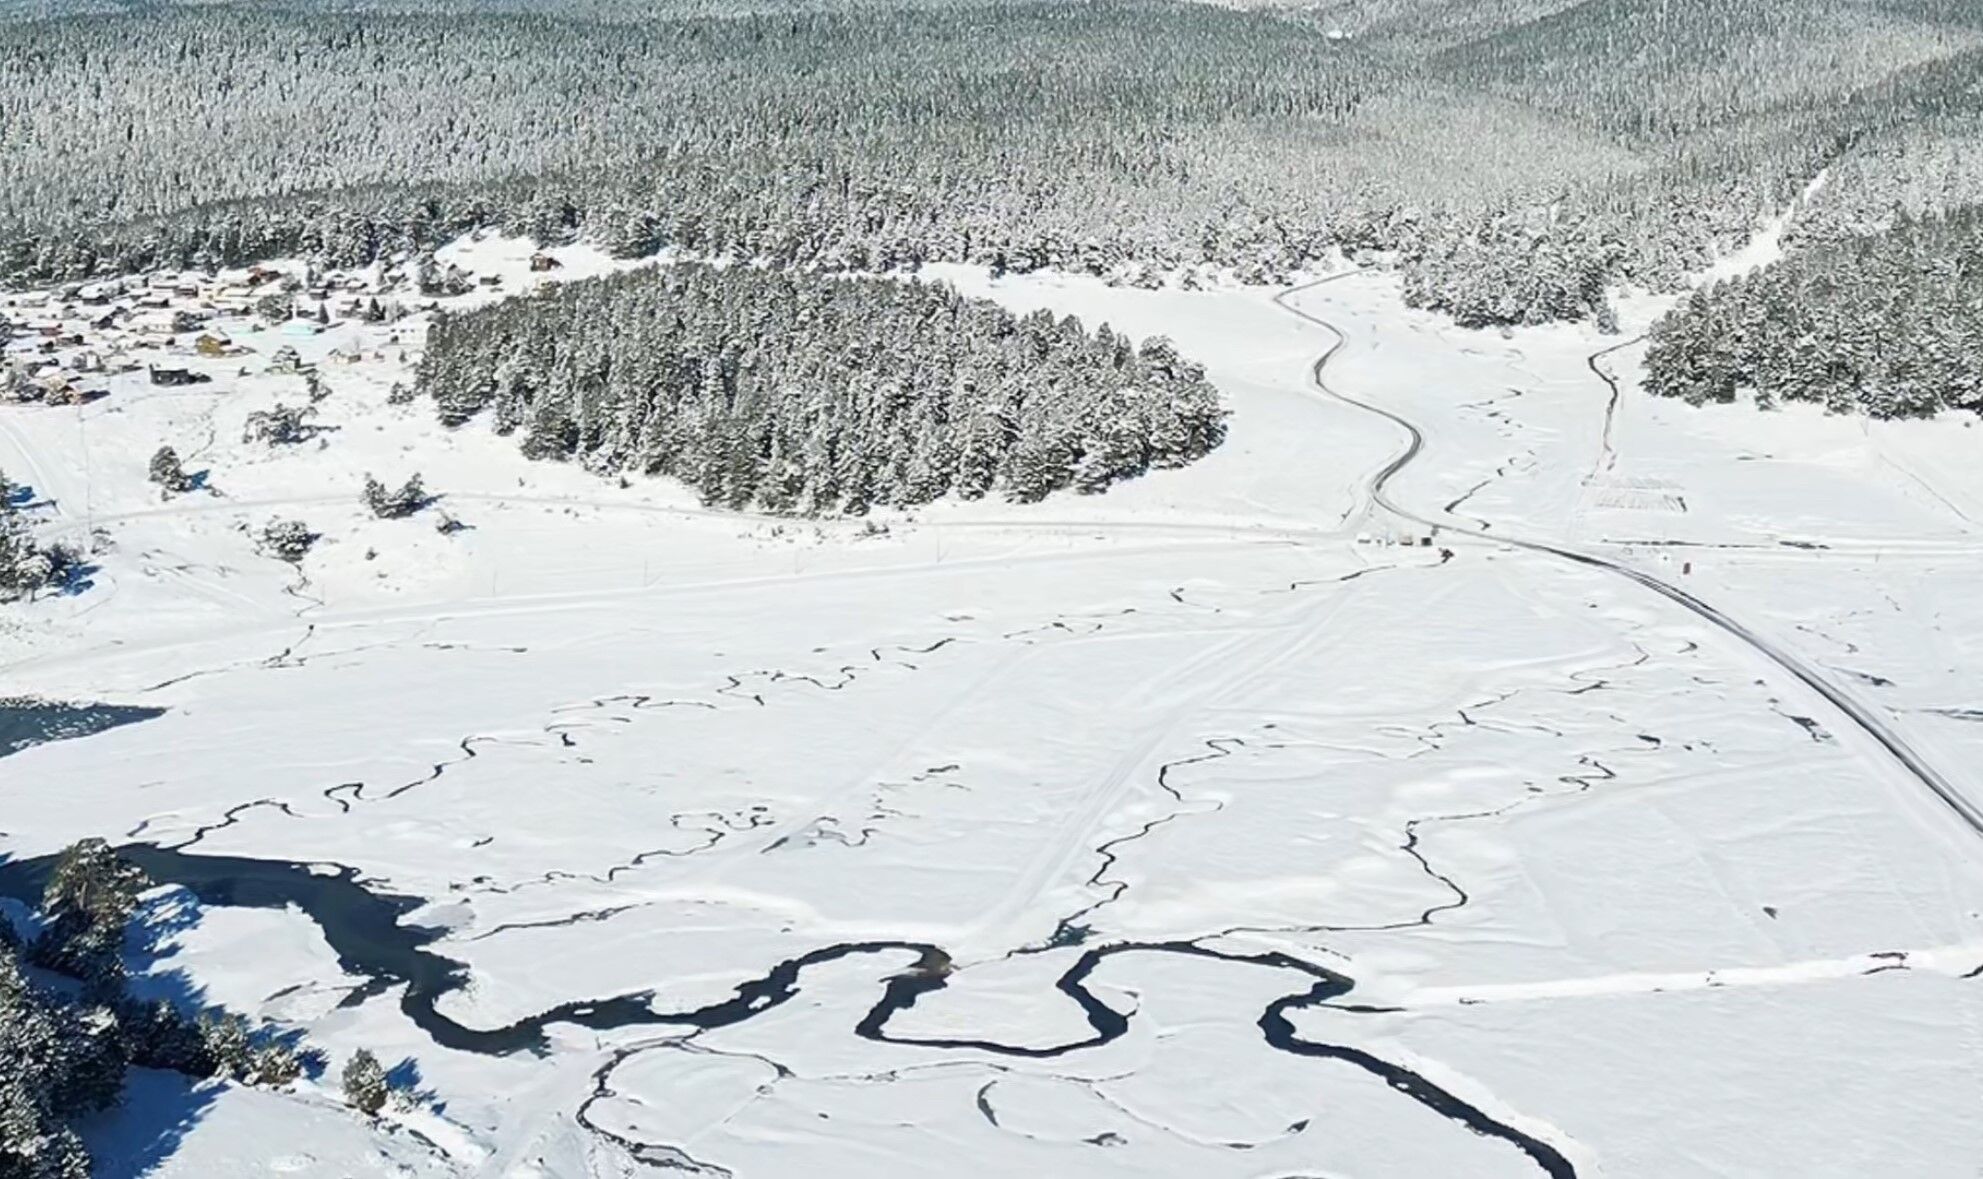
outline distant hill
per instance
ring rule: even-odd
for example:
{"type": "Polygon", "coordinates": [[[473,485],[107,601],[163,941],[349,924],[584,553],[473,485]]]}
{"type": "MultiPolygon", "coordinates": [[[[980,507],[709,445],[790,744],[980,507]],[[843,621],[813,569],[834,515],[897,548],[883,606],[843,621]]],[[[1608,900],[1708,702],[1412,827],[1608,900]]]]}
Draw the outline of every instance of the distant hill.
{"type": "Polygon", "coordinates": [[[1950,184],[1963,189],[1983,91],[1983,17],[1951,0],[1346,0],[1256,10],[1145,0],[287,0],[210,10],[173,6],[0,26],[0,109],[18,112],[0,153],[0,278],[40,282],[140,266],[243,262],[273,250],[350,263],[488,224],[554,241],[580,234],[628,257],[671,246],[823,268],[890,269],[955,260],[1020,271],[1048,266],[1144,283],[1212,269],[1270,282],[1343,254],[1381,253],[1403,269],[1410,299],[1473,324],[1535,322],[1596,314],[1619,283],[1668,290],[1776,214],[1824,168],[1836,175],[1810,215],[1837,228],[1875,221],[1897,200],[1931,214],[1950,184]]]}

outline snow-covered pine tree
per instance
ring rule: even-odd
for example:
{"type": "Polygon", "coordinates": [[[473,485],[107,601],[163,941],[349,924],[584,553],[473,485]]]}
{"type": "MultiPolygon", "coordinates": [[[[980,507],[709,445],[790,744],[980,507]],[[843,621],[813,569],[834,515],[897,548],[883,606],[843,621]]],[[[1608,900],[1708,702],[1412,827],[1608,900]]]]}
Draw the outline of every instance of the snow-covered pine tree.
{"type": "Polygon", "coordinates": [[[384,1107],[389,1095],[389,1088],[385,1071],[376,1057],[369,1049],[359,1048],[353,1054],[341,1072],[341,1087],[347,1103],[367,1116],[376,1116],[384,1107]]]}
{"type": "Polygon", "coordinates": [[[413,515],[433,502],[433,497],[425,490],[421,474],[414,473],[399,488],[390,488],[368,473],[366,477],[361,499],[376,517],[382,519],[400,519],[413,515]]]}
{"type": "Polygon", "coordinates": [[[159,486],[167,496],[191,490],[195,483],[184,470],[180,459],[173,447],[163,445],[152,456],[148,465],[148,480],[159,486]]]}

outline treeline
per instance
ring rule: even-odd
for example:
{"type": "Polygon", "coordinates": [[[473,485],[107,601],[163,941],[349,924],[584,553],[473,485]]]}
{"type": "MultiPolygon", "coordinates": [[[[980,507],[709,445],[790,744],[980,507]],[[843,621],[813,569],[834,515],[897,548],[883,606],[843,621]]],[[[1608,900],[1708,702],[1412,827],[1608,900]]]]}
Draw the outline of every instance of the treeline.
{"type": "Polygon", "coordinates": [[[1078,5],[1002,0],[989,4],[598,23],[519,16],[326,17],[236,10],[90,18],[0,28],[0,168],[19,180],[0,192],[0,230],[18,228],[0,263],[18,282],[109,271],[147,261],[239,262],[294,241],[341,262],[473,224],[499,224],[556,240],[581,228],[631,257],[671,244],[695,252],[864,269],[934,259],[1091,266],[1185,254],[1236,265],[1275,264],[1313,252],[1274,228],[1306,200],[1267,136],[1286,124],[1341,125],[1373,80],[1376,67],[1285,21],[1180,3],[1114,0],[1078,5]]]}
{"type": "Polygon", "coordinates": [[[282,1086],[301,1077],[306,1062],[292,1042],[224,1011],[188,1013],[166,1003],[142,1001],[129,995],[123,956],[125,940],[148,879],[99,840],[86,840],[68,849],[55,866],[42,893],[40,926],[30,935],[0,915],[0,1176],[28,1179],[88,1179],[92,1160],[75,1129],[81,1119],[118,1103],[128,1067],[171,1069],[194,1077],[223,1076],[245,1083],[282,1086]],[[31,966],[61,983],[40,981],[26,969],[31,966]]]}
{"type": "Polygon", "coordinates": [[[1814,401],[1835,412],[1862,412],[1881,418],[1928,416],[1945,409],[1983,410],[1983,206],[1971,206],[1950,215],[1920,219],[1902,214],[1886,232],[1811,246],[1759,271],[1697,292],[1653,328],[1646,359],[1646,388],[1653,393],[1699,403],[1726,402],[1748,393],[1764,408],[1782,401],[1814,401]]]}
{"type": "Polygon", "coordinates": [[[17,284],[301,254],[340,267],[435,245],[475,226],[500,226],[550,243],[583,235],[628,258],[662,250],[827,270],[911,270],[926,261],[960,261],[1019,271],[1050,267],[1148,284],[1213,269],[1268,283],[1347,253],[1395,259],[1413,302],[1476,324],[1537,322],[1591,314],[1619,282],[1666,290],[1784,206],[1816,170],[1916,126],[1939,128],[1983,102],[1983,59],[1962,4],[1923,0],[1596,0],[1574,5],[1395,0],[1282,14],[1162,0],[988,1],[646,18],[619,4],[613,21],[479,13],[395,15],[181,10],[0,25],[0,278],[17,284]]]}
{"type": "Polygon", "coordinates": [[[1223,411],[1202,370],[1160,339],[1137,346],[1103,326],[1095,331],[1042,311],[1021,317],[938,284],[684,263],[569,283],[434,322],[417,385],[434,400],[444,421],[457,425],[486,410],[500,433],[519,432],[531,457],[574,460],[599,473],[632,469],[679,478],[713,504],[778,512],[827,513],[996,493],[1031,501],[1066,486],[1092,492],[1155,467],[1180,467],[1217,446],[1224,436],[1223,411]]]}

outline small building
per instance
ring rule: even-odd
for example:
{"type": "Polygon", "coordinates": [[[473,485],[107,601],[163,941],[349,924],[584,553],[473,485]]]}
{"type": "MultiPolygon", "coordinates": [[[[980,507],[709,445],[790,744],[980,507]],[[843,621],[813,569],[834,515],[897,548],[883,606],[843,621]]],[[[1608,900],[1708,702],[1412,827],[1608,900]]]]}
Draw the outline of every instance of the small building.
{"type": "Polygon", "coordinates": [[[178,387],[205,383],[211,380],[207,375],[183,368],[164,368],[153,365],[149,371],[149,378],[152,385],[166,387],[178,387]]]}
{"type": "Polygon", "coordinates": [[[563,264],[557,259],[547,253],[538,252],[532,255],[529,262],[530,271],[540,273],[554,271],[562,268],[563,264]]]}
{"type": "Polygon", "coordinates": [[[100,398],[106,395],[106,390],[99,388],[87,388],[66,380],[48,386],[44,399],[47,404],[59,406],[70,405],[82,405],[100,398]]]}
{"type": "Polygon", "coordinates": [[[142,338],[156,342],[170,343],[172,338],[180,331],[175,317],[169,311],[147,311],[133,318],[129,324],[130,330],[142,338]]]}
{"type": "Polygon", "coordinates": [[[224,333],[210,331],[200,335],[194,342],[194,349],[201,356],[215,359],[241,354],[244,350],[234,345],[224,333]]]}
{"type": "Polygon", "coordinates": [[[27,382],[29,388],[26,395],[29,399],[55,405],[72,404],[73,385],[69,376],[58,369],[51,371],[49,367],[31,374],[27,382]]]}

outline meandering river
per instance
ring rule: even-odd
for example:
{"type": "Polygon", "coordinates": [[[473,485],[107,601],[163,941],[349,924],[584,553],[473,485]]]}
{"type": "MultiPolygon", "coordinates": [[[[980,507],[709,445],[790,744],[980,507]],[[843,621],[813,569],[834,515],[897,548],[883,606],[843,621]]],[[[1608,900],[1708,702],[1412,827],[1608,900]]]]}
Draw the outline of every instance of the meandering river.
{"type": "MultiPolygon", "coordinates": [[[[1227,951],[1189,941],[1117,942],[1086,948],[1053,985],[1083,1011],[1090,1033],[1060,1044],[1012,1044],[977,1038],[915,1038],[890,1035],[889,1021],[947,983],[952,962],[941,946],[894,940],[835,943],[777,963],[737,987],[730,999],[686,1011],[659,1010],[648,991],[567,1003],[501,1028],[471,1029],[438,1010],[437,1003],[467,982],[466,967],[431,948],[447,931],[405,923],[405,918],[424,904],[419,898],[370,890],[350,867],[197,854],[135,842],[117,849],[156,881],[185,888],[204,905],[299,909],[317,925],[344,969],[367,980],[350,1002],[400,989],[401,1008],[439,1047],[490,1055],[547,1049],[546,1027],[560,1022],[600,1030],[659,1024],[707,1030],[739,1024],[797,996],[807,969],[841,959],[870,955],[899,958],[903,968],[883,981],[880,995],[851,1031],[863,1039],[932,1050],[1031,1058],[1053,1058],[1108,1044],[1128,1032],[1134,1014],[1112,1008],[1088,988],[1087,981],[1105,960],[1120,955],[1179,955],[1292,974],[1301,988],[1276,1000],[1254,1019],[1268,1045],[1283,1052],[1334,1060],[1368,1073],[1403,1096],[1485,1137],[1502,1140],[1527,1155],[1542,1172],[1556,1179],[1575,1177],[1575,1167],[1553,1146],[1522,1132],[1411,1070],[1356,1047],[1305,1039],[1296,1029],[1292,1013],[1341,999],[1355,986],[1349,977],[1283,953],[1227,951]]],[[[32,902],[53,864],[53,856],[0,863],[0,895],[32,902]]]]}

